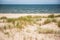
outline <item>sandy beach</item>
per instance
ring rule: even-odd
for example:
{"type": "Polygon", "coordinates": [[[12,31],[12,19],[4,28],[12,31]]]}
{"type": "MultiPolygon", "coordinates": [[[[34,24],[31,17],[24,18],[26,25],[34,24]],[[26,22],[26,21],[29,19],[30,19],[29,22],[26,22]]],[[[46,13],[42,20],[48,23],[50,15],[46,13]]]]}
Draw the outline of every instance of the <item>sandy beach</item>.
{"type": "Polygon", "coordinates": [[[58,15],[60,14],[60,13],[34,13],[36,14],[32,13],[31,14],[29,13],[30,14],[24,13],[0,13],[0,17],[3,16],[5,16],[9,18],[16,18],[22,16],[32,15],[33,16],[37,15],[38,16],[47,16],[51,14],[58,15]]]}
{"type": "Polygon", "coordinates": [[[60,13],[55,13],[51,14],[50,13],[48,14],[49,13],[44,14],[46,13],[38,14],[40,13],[36,14],[16,14],[18,13],[14,14],[10,13],[8,14],[6,13],[2,14],[4,13],[0,13],[0,33],[1,37],[0,35],[0,40],[60,40],[60,15],[59,17],[60,13]]]}

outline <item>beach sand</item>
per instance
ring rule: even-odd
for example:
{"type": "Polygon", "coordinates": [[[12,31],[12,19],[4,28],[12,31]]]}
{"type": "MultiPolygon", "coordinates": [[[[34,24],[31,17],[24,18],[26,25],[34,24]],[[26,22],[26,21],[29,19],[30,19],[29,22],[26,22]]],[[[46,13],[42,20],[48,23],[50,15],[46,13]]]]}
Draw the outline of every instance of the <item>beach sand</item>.
{"type": "MultiPolygon", "coordinates": [[[[35,30],[38,28],[36,26],[38,26],[38,25],[27,25],[28,26],[23,29],[21,31],[18,29],[19,31],[18,32],[16,28],[8,29],[6,30],[5,31],[3,30],[4,32],[1,31],[0,29],[0,40],[60,40],[60,34],[58,33],[56,34],[55,33],[49,33],[47,34],[47,33],[40,33],[40,34],[39,33],[36,33],[36,31],[35,30]],[[9,34],[8,35],[4,34],[4,32],[8,32],[9,34]],[[29,32],[28,31],[29,31],[29,32]],[[8,36],[9,35],[9,36],[8,36]]],[[[45,14],[45,13],[41,13],[41,14],[37,13],[37,14],[26,14],[25,12],[24,14],[17,14],[16,12],[15,14],[10,13],[8,14],[8,13],[5,13],[3,14],[3,13],[0,13],[0,17],[3,17],[3,16],[8,18],[17,18],[22,16],[30,16],[31,15],[31,16],[48,16],[48,15],[52,15],[50,13],[47,13],[45,14]]],[[[45,25],[42,25],[40,27],[44,29],[44,28],[53,29],[53,30],[60,30],[60,28],[57,27],[56,23],[52,22],[45,25]]],[[[0,23],[0,25],[1,27],[0,28],[2,28],[3,29],[2,26],[3,26],[3,24],[5,25],[8,25],[8,24],[6,24],[6,22],[5,23],[0,23]]],[[[59,13],[53,13],[54,15],[60,15],[59,13]]],[[[58,19],[57,18],[55,19],[60,20],[59,18],[60,18],[60,17],[59,17],[58,19]]],[[[42,19],[45,20],[45,18],[42,19]]],[[[41,21],[42,22],[42,21],[41,21]]],[[[59,31],[60,32],[60,31],[59,31]]]]}
{"type": "Polygon", "coordinates": [[[60,14],[60,13],[34,13],[36,14],[32,13],[31,14],[29,13],[30,14],[24,13],[0,13],[0,17],[3,16],[5,16],[9,18],[17,18],[21,16],[25,16],[29,15],[36,16],[47,16],[51,14],[58,15],[60,14]]]}

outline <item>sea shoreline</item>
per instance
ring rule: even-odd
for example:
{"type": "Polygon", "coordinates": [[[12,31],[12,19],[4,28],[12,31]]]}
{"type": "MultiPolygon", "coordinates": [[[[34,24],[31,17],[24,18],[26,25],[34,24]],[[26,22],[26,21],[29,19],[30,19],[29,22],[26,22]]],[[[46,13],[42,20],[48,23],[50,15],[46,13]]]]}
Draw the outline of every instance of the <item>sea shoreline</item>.
{"type": "Polygon", "coordinates": [[[60,13],[0,13],[0,17],[3,16],[16,18],[22,16],[26,16],[30,15],[35,16],[35,15],[40,16],[47,16],[51,14],[58,15],[60,14],[60,13]]]}

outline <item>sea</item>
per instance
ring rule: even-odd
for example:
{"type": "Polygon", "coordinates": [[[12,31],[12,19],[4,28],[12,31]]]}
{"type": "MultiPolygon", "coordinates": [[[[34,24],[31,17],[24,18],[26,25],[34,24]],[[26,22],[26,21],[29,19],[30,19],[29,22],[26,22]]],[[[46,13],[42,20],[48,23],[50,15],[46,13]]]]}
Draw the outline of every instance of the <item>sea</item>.
{"type": "Polygon", "coordinates": [[[0,4],[0,13],[60,13],[60,5],[58,4],[0,4]]]}

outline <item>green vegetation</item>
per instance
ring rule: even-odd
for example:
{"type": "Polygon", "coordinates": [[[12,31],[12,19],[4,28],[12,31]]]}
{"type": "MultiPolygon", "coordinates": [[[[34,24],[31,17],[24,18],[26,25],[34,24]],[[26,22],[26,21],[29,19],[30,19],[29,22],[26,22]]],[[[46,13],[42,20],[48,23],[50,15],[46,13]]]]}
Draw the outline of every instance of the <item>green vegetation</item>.
{"type": "Polygon", "coordinates": [[[24,25],[25,23],[25,25],[30,24],[31,26],[34,22],[34,18],[31,16],[26,16],[24,17],[20,17],[17,19],[21,21],[20,22],[24,25]]]}
{"type": "MultiPolygon", "coordinates": [[[[42,21],[41,18],[46,18],[47,18],[42,25],[49,24],[47,23],[53,22],[57,23],[58,27],[60,27],[60,20],[58,23],[56,18],[55,20],[55,17],[60,17],[60,15],[55,16],[54,14],[50,14],[52,15],[48,15],[48,17],[42,16],[29,16],[31,15],[26,16],[22,16],[18,18],[13,18],[1,17],[0,19],[6,19],[7,24],[8,23],[12,23],[14,28],[19,28],[20,30],[27,26],[28,25],[35,25],[33,24],[40,25],[41,27],[41,22],[40,24],[36,22],[39,21],[37,22],[42,21]]],[[[40,33],[54,33],[56,32],[52,30],[39,28],[37,31],[40,33]]],[[[6,30],[6,26],[5,25],[4,30],[6,30]]],[[[10,24],[9,27],[8,25],[9,29],[11,28],[10,24]]],[[[8,34],[7,32],[6,34],[8,34]]],[[[43,20],[44,20],[45,19],[43,19],[43,20]]],[[[28,31],[29,31],[29,30],[28,29],[28,31]]]]}
{"type": "Polygon", "coordinates": [[[47,17],[49,18],[54,18],[55,17],[54,14],[52,14],[47,17]]]}
{"type": "Polygon", "coordinates": [[[56,17],[60,17],[60,15],[56,15],[58,16],[54,16],[56,17]]]}
{"type": "Polygon", "coordinates": [[[60,15],[56,15],[52,14],[47,16],[49,17],[47,18],[53,18],[60,17],[60,15]]]}
{"type": "Polygon", "coordinates": [[[3,20],[3,22],[6,22],[7,17],[3,16],[4,17],[0,17],[0,20],[3,20]]]}
{"type": "Polygon", "coordinates": [[[52,29],[44,28],[46,29],[38,27],[36,31],[40,34],[41,33],[58,33],[52,29]]]}
{"type": "Polygon", "coordinates": [[[58,26],[59,28],[60,26],[60,22],[59,20],[57,24],[58,26]]]}
{"type": "Polygon", "coordinates": [[[21,25],[22,24],[17,23],[16,28],[17,28],[21,29],[25,27],[21,25]]]}
{"type": "Polygon", "coordinates": [[[4,26],[5,31],[6,30],[6,26],[4,26]]]}
{"type": "Polygon", "coordinates": [[[46,20],[45,20],[44,24],[47,24],[51,22],[52,21],[48,19],[46,20]]]}
{"type": "Polygon", "coordinates": [[[11,22],[14,23],[15,21],[15,19],[11,18],[9,18],[8,17],[7,22],[11,22]]]}
{"type": "Polygon", "coordinates": [[[9,33],[7,32],[4,34],[9,35],[9,33]]]}
{"type": "Polygon", "coordinates": [[[0,18],[1,19],[6,19],[8,18],[4,16],[0,18]]]}
{"type": "Polygon", "coordinates": [[[56,23],[58,21],[55,19],[51,19],[53,20],[51,21],[56,23]]]}

